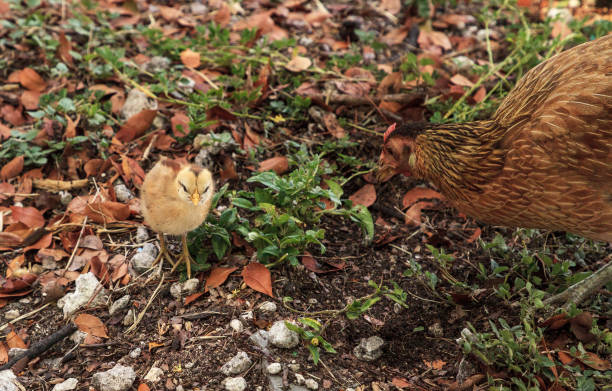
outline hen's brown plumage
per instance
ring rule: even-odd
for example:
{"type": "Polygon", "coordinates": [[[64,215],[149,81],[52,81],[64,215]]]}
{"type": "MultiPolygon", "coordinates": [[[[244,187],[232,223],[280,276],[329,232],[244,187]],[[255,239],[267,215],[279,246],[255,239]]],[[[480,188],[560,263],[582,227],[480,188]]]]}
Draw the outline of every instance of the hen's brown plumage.
{"type": "Polygon", "coordinates": [[[380,178],[385,179],[397,172],[404,172],[433,182],[457,209],[481,221],[497,225],[569,231],[592,239],[612,242],[612,34],[565,51],[540,64],[528,72],[508,95],[490,120],[459,124],[407,124],[390,133],[386,139],[380,162],[380,178]]]}

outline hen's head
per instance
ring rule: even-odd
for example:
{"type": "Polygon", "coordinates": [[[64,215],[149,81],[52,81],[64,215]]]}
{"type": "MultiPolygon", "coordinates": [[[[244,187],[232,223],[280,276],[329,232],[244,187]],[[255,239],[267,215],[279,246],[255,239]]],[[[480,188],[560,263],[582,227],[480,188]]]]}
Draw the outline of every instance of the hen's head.
{"type": "Polygon", "coordinates": [[[384,135],[384,140],[383,149],[380,156],[377,177],[379,181],[383,182],[389,179],[396,174],[400,173],[407,176],[413,175],[416,163],[416,157],[414,153],[415,143],[416,137],[422,132],[423,128],[421,124],[410,123],[401,125],[396,130],[395,124],[390,126],[384,135]]]}

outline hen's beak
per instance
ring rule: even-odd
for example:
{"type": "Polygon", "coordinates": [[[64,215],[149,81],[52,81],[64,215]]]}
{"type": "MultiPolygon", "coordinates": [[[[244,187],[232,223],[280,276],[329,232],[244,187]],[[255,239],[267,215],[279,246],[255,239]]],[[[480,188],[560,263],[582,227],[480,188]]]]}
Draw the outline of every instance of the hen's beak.
{"type": "Polygon", "coordinates": [[[192,202],[193,202],[194,206],[197,206],[200,200],[200,194],[198,192],[194,192],[190,197],[192,202]]]}
{"type": "Polygon", "coordinates": [[[384,163],[379,166],[379,167],[376,174],[377,181],[380,183],[388,181],[392,177],[397,174],[397,173],[396,169],[389,165],[385,165],[384,163]]]}

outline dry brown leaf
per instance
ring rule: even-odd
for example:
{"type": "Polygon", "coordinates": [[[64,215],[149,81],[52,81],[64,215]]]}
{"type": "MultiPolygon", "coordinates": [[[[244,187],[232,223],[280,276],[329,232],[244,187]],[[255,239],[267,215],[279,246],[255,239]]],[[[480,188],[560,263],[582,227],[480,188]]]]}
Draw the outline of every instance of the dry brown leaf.
{"type": "Polygon", "coordinates": [[[382,0],[380,4],[380,6],[382,9],[387,11],[392,14],[398,14],[401,10],[401,1],[399,0],[382,0]]]}
{"type": "Polygon", "coordinates": [[[367,207],[371,206],[376,200],[376,191],[374,185],[370,184],[367,184],[350,196],[349,198],[354,204],[358,204],[367,207]]]}
{"type": "Polygon", "coordinates": [[[420,201],[411,206],[405,213],[405,223],[408,225],[421,225],[421,213],[422,209],[432,208],[434,205],[433,203],[425,201],[420,201]]]}
{"type": "Polygon", "coordinates": [[[180,57],[183,64],[188,67],[195,68],[199,67],[201,64],[201,60],[199,52],[195,52],[190,49],[187,49],[182,52],[181,51],[180,57]]]}
{"type": "Polygon", "coordinates": [[[45,226],[45,219],[40,211],[33,207],[26,207],[12,206],[10,207],[13,219],[22,223],[31,228],[39,228],[45,226]]]}
{"type": "Polygon", "coordinates": [[[37,91],[27,90],[25,90],[22,94],[20,98],[20,101],[27,110],[35,110],[38,108],[39,104],[39,100],[42,93],[37,91]]]}
{"type": "Polygon", "coordinates": [[[19,335],[13,331],[11,331],[7,334],[6,339],[6,341],[9,349],[16,348],[23,349],[27,349],[27,345],[19,335]]]}
{"type": "Polygon", "coordinates": [[[190,120],[188,116],[183,112],[179,110],[171,119],[171,124],[173,135],[177,137],[184,137],[189,134],[190,130],[189,124],[190,120]]]}
{"type": "Polygon", "coordinates": [[[116,138],[120,141],[125,142],[131,141],[143,135],[150,127],[157,113],[157,110],[144,110],[129,118],[116,134],[116,138]]]}
{"type": "Polygon", "coordinates": [[[450,81],[456,85],[468,87],[473,87],[474,83],[466,77],[460,74],[457,74],[452,77],[451,77],[450,81]]]}
{"type": "Polygon", "coordinates": [[[485,98],[487,93],[485,87],[480,87],[473,96],[473,99],[475,103],[479,103],[483,101],[485,98]]]}
{"type": "Polygon", "coordinates": [[[290,71],[295,73],[303,71],[307,69],[311,66],[312,62],[309,58],[304,57],[300,56],[296,56],[288,62],[285,66],[286,69],[290,71]]]}
{"type": "Polygon", "coordinates": [[[12,178],[18,175],[22,172],[24,165],[24,156],[17,156],[10,161],[4,165],[0,171],[0,179],[4,180],[12,178]]]}
{"type": "Polygon", "coordinates": [[[40,75],[34,70],[30,68],[24,68],[19,74],[19,80],[21,85],[29,90],[41,92],[46,89],[46,83],[40,75]]]}
{"type": "Polygon", "coordinates": [[[74,320],[75,325],[77,326],[79,330],[86,333],[97,337],[104,338],[109,338],[106,327],[103,323],[98,317],[84,313],[80,313],[74,320]]]}
{"type": "Polygon", "coordinates": [[[0,365],[2,365],[8,362],[8,349],[4,342],[0,342],[0,365]]]}
{"type": "Polygon", "coordinates": [[[238,178],[234,162],[230,155],[225,155],[223,158],[223,162],[222,167],[219,174],[220,181],[226,181],[236,179],[238,178]]]}
{"type": "Polygon", "coordinates": [[[436,370],[441,370],[446,363],[445,361],[439,360],[429,361],[423,360],[426,366],[429,368],[436,370]]]}
{"type": "Polygon", "coordinates": [[[273,157],[265,160],[260,163],[258,170],[258,172],[263,172],[267,171],[272,170],[280,175],[288,171],[289,163],[287,157],[283,156],[276,156],[278,157],[273,157]]]}
{"type": "Polygon", "coordinates": [[[68,65],[73,66],[73,58],[70,52],[71,48],[72,49],[70,41],[66,37],[65,33],[61,30],[59,37],[59,45],[57,54],[61,61],[68,65]]]}
{"type": "Polygon", "coordinates": [[[271,297],[274,297],[272,290],[271,279],[271,275],[269,269],[260,263],[251,263],[244,267],[242,272],[242,276],[246,285],[257,291],[265,294],[271,297]]]}
{"type": "Polygon", "coordinates": [[[564,39],[571,34],[572,34],[572,31],[564,21],[558,20],[554,22],[553,23],[552,27],[551,36],[554,38],[561,37],[559,38],[564,39]]]}
{"type": "Polygon", "coordinates": [[[334,137],[339,139],[345,137],[346,133],[344,129],[340,124],[335,114],[329,112],[324,114],[322,118],[326,128],[330,133],[334,137]]]}
{"type": "Polygon", "coordinates": [[[209,276],[206,278],[204,290],[206,292],[211,288],[215,288],[223,284],[227,279],[231,273],[238,269],[235,267],[214,267],[210,272],[209,276]]]}
{"type": "Polygon", "coordinates": [[[407,36],[409,31],[410,30],[403,25],[402,27],[391,30],[381,38],[381,42],[382,42],[390,46],[402,43],[407,36]]]}
{"type": "Polygon", "coordinates": [[[181,10],[176,8],[165,6],[159,6],[160,13],[162,17],[163,18],[167,21],[172,21],[177,19],[183,15],[184,14],[180,11],[181,10]]]}
{"type": "Polygon", "coordinates": [[[438,192],[428,188],[420,187],[415,187],[406,193],[403,198],[402,203],[403,207],[407,208],[419,200],[424,199],[435,199],[442,200],[444,199],[443,195],[438,192]]]}

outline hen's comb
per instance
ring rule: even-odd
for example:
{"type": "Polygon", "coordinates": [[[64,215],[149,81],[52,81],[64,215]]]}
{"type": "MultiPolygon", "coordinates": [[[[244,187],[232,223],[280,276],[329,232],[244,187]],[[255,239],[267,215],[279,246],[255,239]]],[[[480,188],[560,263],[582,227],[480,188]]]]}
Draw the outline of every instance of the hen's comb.
{"type": "Polygon", "coordinates": [[[383,136],[383,142],[386,142],[388,137],[392,134],[396,127],[396,123],[393,123],[393,124],[389,126],[387,130],[385,132],[383,136]]]}

